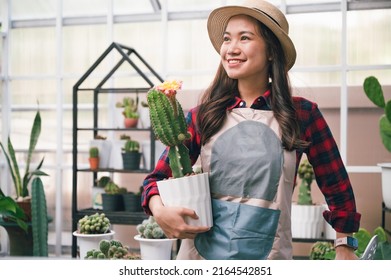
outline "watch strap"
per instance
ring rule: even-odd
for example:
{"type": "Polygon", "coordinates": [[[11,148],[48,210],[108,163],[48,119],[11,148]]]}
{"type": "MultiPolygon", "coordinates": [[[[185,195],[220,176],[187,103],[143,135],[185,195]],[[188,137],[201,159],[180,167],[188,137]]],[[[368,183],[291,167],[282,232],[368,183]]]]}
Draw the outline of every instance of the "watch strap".
{"type": "Polygon", "coordinates": [[[335,240],[334,245],[334,247],[342,246],[346,246],[354,249],[355,251],[358,247],[358,240],[355,238],[351,236],[347,236],[345,237],[339,238],[335,240]]]}

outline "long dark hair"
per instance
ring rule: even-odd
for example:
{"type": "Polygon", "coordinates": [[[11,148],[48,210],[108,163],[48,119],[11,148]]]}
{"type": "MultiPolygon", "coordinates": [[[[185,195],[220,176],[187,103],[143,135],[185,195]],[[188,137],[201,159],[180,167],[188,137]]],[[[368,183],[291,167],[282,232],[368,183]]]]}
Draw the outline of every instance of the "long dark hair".
{"type": "MultiPolygon", "coordinates": [[[[300,139],[300,127],[297,119],[296,112],[293,102],[288,74],[286,67],[286,59],[280,43],[276,36],[265,26],[261,22],[257,21],[260,33],[267,45],[267,57],[271,57],[272,59],[269,65],[269,77],[271,81],[271,87],[270,106],[276,119],[279,124],[282,137],[282,144],[285,149],[290,151],[307,147],[309,143],[300,139]]],[[[202,97],[197,116],[198,129],[201,136],[201,145],[206,144],[214,134],[218,132],[225,120],[227,107],[234,102],[235,96],[239,96],[238,84],[238,80],[229,78],[221,63],[220,63],[214,79],[211,84],[205,91],[202,97]]]]}

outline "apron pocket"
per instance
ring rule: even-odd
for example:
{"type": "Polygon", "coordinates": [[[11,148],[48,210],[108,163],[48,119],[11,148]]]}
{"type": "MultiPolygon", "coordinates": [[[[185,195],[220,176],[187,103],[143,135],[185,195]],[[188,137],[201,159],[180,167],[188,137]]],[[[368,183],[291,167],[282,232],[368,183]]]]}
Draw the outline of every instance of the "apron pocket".
{"type": "Polygon", "coordinates": [[[266,259],[272,248],[280,214],[280,210],[275,210],[243,204],[212,199],[212,203],[214,224],[210,231],[197,235],[195,242],[195,246],[201,256],[207,259],[213,259],[217,260],[226,259],[236,259],[240,260],[247,259],[266,259]]]}

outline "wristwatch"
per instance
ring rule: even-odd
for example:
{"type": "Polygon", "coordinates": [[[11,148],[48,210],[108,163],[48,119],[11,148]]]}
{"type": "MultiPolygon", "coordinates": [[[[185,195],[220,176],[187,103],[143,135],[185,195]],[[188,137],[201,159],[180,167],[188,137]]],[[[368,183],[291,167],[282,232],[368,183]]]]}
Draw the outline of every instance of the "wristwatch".
{"type": "Polygon", "coordinates": [[[334,247],[342,246],[346,246],[354,249],[355,251],[358,247],[358,240],[355,238],[351,236],[347,236],[345,237],[336,239],[334,243],[334,247]]]}

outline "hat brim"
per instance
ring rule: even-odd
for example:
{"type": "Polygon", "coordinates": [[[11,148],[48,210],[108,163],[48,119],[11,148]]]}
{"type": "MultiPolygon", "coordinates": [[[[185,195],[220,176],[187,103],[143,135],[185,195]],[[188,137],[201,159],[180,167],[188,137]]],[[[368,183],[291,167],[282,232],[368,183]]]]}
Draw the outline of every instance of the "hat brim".
{"type": "Polygon", "coordinates": [[[228,22],[230,18],[236,15],[247,15],[252,17],[260,21],[272,31],[281,43],[286,59],[286,65],[288,70],[291,69],[295,62],[296,58],[296,51],[293,43],[286,32],[273,20],[266,14],[259,10],[247,7],[239,6],[225,6],[214,10],[209,14],[207,25],[208,33],[212,44],[218,53],[220,53],[220,49],[223,42],[223,35],[228,22]]]}

